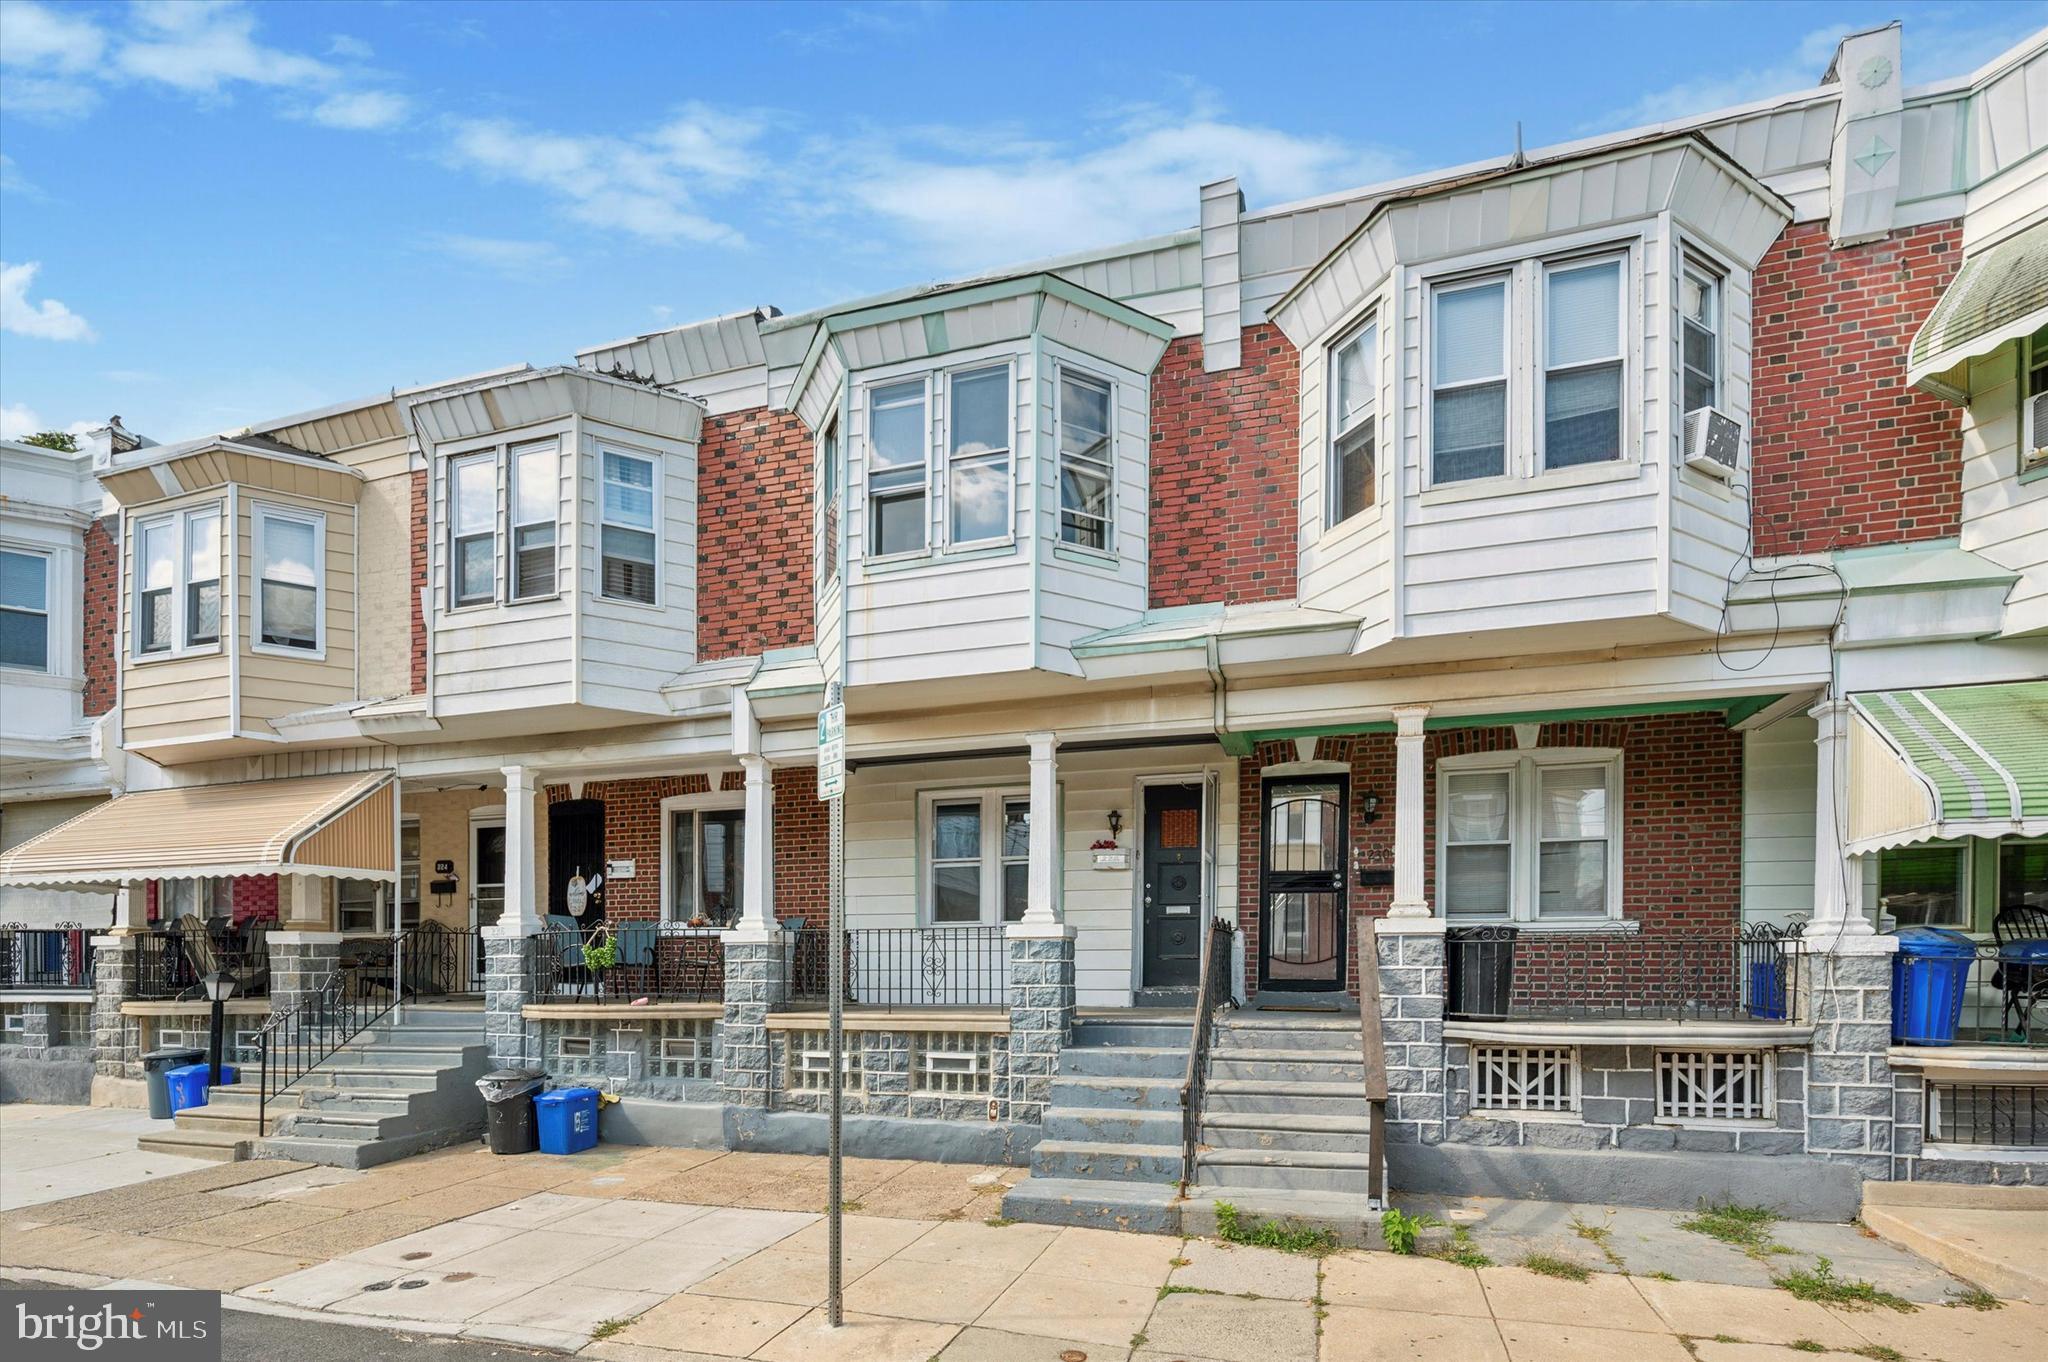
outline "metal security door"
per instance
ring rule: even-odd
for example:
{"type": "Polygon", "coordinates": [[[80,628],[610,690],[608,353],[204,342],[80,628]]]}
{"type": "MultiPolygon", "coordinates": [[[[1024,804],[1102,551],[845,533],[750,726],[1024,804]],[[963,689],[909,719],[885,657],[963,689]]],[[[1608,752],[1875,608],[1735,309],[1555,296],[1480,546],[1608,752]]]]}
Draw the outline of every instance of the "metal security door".
{"type": "Polygon", "coordinates": [[[1343,988],[1345,831],[1346,781],[1341,777],[1272,780],[1265,786],[1259,987],[1295,991],[1337,990],[1343,988]]]}

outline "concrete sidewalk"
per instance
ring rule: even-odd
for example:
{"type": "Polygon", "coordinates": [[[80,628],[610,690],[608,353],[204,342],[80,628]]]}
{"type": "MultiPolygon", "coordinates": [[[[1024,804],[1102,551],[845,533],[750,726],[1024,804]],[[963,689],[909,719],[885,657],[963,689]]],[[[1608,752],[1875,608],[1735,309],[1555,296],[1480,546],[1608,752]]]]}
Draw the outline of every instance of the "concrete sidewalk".
{"type": "Polygon", "coordinates": [[[1956,1187],[1922,1184],[1896,1184],[1873,1188],[1867,1193],[1862,1221],[1884,1239],[1981,1285],[2001,1296],[2048,1305],[2048,1187],[1956,1187]]]}
{"type": "Polygon", "coordinates": [[[138,1151],[137,1136],[163,1128],[169,1123],[152,1121],[145,1112],[122,1108],[60,1106],[10,1103],[0,1104],[0,1212],[124,1186],[209,1166],[204,1160],[138,1151]]]}

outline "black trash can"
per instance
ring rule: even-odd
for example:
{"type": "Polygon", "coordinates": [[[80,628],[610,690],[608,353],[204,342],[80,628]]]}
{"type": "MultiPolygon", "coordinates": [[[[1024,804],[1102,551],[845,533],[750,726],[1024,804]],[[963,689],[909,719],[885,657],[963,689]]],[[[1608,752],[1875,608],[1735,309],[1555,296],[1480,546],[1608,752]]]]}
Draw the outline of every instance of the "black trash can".
{"type": "Polygon", "coordinates": [[[1494,926],[1452,929],[1446,933],[1446,958],[1450,1016],[1469,1019],[1502,1019],[1508,1017],[1513,991],[1514,956],[1517,928],[1494,926]]]}
{"type": "Polygon", "coordinates": [[[206,1051],[194,1047],[175,1046],[161,1048],[145,1053],[142,1058],[150,1117],[166,1121],[173,1117],[166,1075],[170,1069],[206,1061],[206,1051]]]}
{"type": "Polygon", "coordinates": [[[538,1150],[538,1133],[534,1099],[545,1087],[545,1072],[535,1069],[509,1068],[490,1072],[476,1082],[486,1102],[486,1143],[492,1153],[501,1155],[530,1153],[538,1150]]]}

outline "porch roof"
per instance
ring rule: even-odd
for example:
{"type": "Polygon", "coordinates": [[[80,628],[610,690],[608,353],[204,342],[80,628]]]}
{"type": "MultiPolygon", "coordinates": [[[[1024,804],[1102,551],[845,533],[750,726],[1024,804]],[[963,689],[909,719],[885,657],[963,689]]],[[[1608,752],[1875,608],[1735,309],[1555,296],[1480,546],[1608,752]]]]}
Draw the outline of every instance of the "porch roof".
{"type": "Polygon", "coordinates": [[[127,880],[286,873],[345,878],[396,879],[395,788],[389,772],[375,772],[174,788],[121,795],[0,855],[0,886],[118,883],[127,880]]]}
{"type": "Polygon", "coordinates": [[[1850,849],[1866,851],[1936,838],[2048,833],[2048,681],[1867,692],[1850,696],[1858,721],[1851,733],[1850,849]]]}

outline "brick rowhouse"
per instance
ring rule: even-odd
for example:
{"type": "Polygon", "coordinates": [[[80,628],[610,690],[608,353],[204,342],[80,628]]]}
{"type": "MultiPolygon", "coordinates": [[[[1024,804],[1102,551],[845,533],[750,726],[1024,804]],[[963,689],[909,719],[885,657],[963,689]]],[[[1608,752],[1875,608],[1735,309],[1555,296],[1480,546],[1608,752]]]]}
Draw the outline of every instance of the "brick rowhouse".
{"type": "Polygon", "coordinates": [[[1248,602],[1292,599],[1296,588],[1297,532],[1296,526],[1298,353],[1276,326],[1262,324],[1243,329],[1241,365],[1212,375],[1203,371],[1200,338],[1177,339],[1166,350],[1151,384],[1150,511],[1150,603],[1154,608],[1208,602],[1248,602]]]}
{"type": "Polygon", "coordinates": [[[118,518],[108,517],[87,525],[83,537],[82,625],[83,669],[82,712],[86,718],[101,716],[113,708],[118,695],[119,559],[118,518]]]}
{"type": "Polygon", "coordinates": [[[1759,556],[1916,541],[1957,535],[1961,508],[1960,409],[1907,385],[1907,355],[1914,333],[1937,303],[1961,262],[1960,222],[1948,221],[1902,230],[1865,245],[1833,249],[1824,222],[1793,225],[1771,247],[1753,276],[1752,466],[1754,550],[1759,556]]]}
{"type": "Polygon", "coordinates": [[[812,582],[812,437],[794,413],[758,408],[706,418],[698,453],[698,658],[704,660],[756,655],[771,649],[802,646],[814,642],[812,582]]]}

